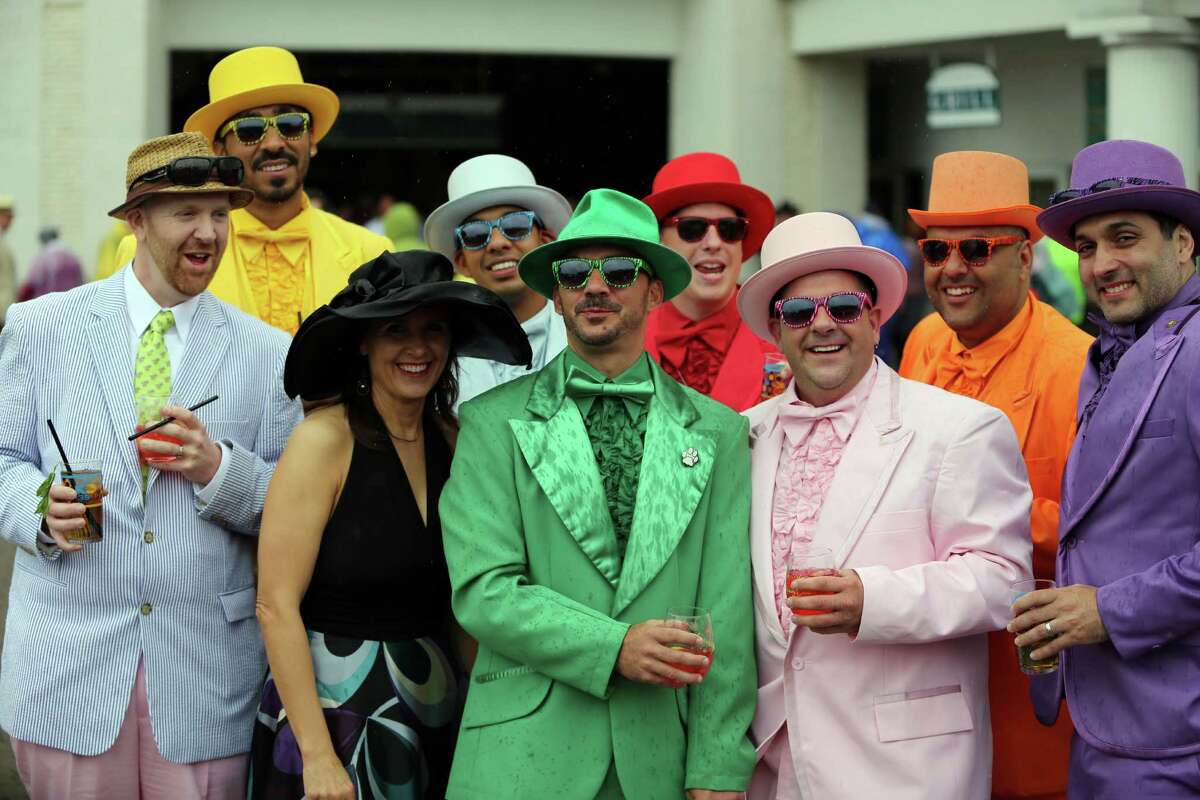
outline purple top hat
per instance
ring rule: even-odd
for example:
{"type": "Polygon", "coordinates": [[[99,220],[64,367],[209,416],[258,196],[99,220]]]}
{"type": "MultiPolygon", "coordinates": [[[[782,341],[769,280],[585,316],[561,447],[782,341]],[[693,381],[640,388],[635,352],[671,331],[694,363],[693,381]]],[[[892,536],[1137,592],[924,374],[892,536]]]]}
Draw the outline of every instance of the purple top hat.
{"type": "Polygon", "coordinates": [[[1037,216],[1037,224],[1046,235],[1066,247],[1074,249],[1072,230],[1076,223],[1085,218],[1115,211],[1137,211],[1154,212],[1177,219],[1195,235],[1200,235],[1200,193],[1187,188],[1181,163],[1170,151],[1156,145],[1136,140],[1111,140],[1097,143],[1081,150],[1073,161],[1069,192],[1084,192],[1075,198],[1054,202],[1037,216]],[[1104,188],[1104,182],[1108,182],[1116,188],[1104,188]]]}

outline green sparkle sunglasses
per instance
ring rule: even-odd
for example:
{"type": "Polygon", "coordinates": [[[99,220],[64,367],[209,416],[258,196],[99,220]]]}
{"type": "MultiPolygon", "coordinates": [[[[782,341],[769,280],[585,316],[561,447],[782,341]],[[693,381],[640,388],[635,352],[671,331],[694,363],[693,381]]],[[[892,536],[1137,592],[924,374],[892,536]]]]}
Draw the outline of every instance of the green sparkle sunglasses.
{"type": "Polygon", "coordinates": [[[582,289],[587,283],[593,270],[599,270],[601,277],[608,286],[614,288],[627,288],[636,281],[640,271],[648,267],[647,262],[641,258],[626,256],[607,256],[596,259],[573,257],[553,261],[551,267],[558,285],[564,288],[575,290],[582,289]]]}
{"type": "Polygon", "coordinates": [[[265,136],[269,127],[275,127],[282,137],[289,140],[299,139],[310,126],[311,118],[310,113],[294,111],[281,113],[270,117],[252,116],[233,119],[224,124],[218,131],[218,138],[222,139],[232,130],[241,143],[247,145],[259,144],[265,136]]]}

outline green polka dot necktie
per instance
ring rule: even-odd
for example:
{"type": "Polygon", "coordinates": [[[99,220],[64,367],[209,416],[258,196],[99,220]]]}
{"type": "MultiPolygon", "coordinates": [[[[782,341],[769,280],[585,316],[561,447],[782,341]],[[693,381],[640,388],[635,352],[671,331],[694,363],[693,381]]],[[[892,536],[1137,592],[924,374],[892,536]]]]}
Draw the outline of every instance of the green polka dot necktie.
{"type": "MultiPolygon", "coordinates": [[[[135,397],[155,396],[170,396],[172,387],[171,369],[164,336],[166,331],[172,328],[175,323],[173,312],[169,310],[160,310],[143,333],[140,340],[134,366],[134,389],[135,397]]],[[[141,466],[143,491],[147,481],[148,468],[144,462],[141,466]]]]}

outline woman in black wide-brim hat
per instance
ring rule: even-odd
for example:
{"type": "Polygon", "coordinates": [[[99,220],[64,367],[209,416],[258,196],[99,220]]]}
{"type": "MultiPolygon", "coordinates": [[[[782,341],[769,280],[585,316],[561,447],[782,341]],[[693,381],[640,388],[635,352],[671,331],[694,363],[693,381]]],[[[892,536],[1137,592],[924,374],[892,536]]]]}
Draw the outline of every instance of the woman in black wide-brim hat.
{"type": "Polygon", "coordinates": [[[530,363],[527,337],[507,306],[491,291],[452,280],[452,265],[437,252],[385,253],[352,273],[346,288],[302,323],[284,367],[286,392],[320,403],[293,432],[272,480],[264,508],[259,545],[259,615],[271,669],[263,691],[252,748],[249,796],[257,798],[356,797],[396,796],[443,798],[465,689],[463,656],[473,648],[450,617],[450,586],[437,511],[440,492],[447,478],[457,426],[452,410],[457,395],[454,362],[457,355],[483,357],[510,364],[530,363]]]}

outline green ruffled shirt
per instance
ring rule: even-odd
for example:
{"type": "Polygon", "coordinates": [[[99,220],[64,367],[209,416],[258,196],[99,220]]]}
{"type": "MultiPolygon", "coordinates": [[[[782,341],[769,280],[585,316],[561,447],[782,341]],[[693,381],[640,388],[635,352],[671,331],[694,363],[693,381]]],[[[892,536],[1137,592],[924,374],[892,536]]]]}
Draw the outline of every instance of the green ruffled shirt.
{"type": "MultiPolygon", "coordinates": [[[[600,474],[617,542],[619,556],[623,560],[628,542],[636,501],[650,400],[641,402],[628,398],[596,396],[574,398],[585,425],[600,474]]],[[[613,379],[609,379],[568,348],[564,353],[566,374],[573,369],[590,375],[599,382],[630,383],[653,380],[648,356],[643,354],[629,368],[613,379]]]]}

